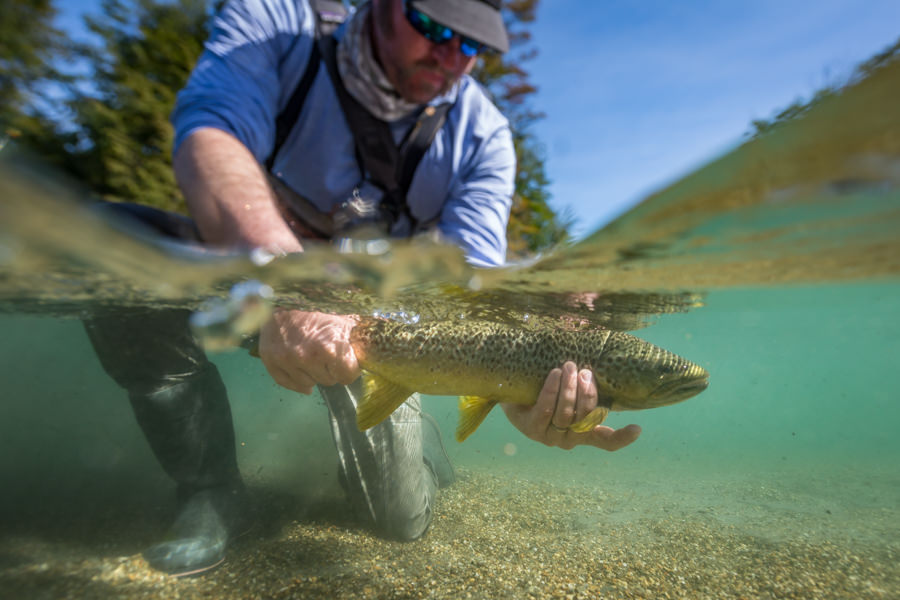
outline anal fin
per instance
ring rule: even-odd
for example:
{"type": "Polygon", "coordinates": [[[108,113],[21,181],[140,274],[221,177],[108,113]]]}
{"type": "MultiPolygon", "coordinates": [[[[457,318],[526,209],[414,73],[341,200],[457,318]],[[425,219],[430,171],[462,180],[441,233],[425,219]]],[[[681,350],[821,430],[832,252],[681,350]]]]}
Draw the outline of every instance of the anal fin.
{"type": "Polygon", "coordinates": [[[455,437],[458,442],[462,442],[477,429],[492,409],[497,403],[497,401],[482,397],[474,396],[461,396],[459,402],[459,420],[455,437]]]}
{"type": "Polygon", "coordinates": [[[357,405],[357,426],[360,431],[364,431],[380,423],[386,419],[413,394],[414,390],[409,389],[402,385],[391,381],[370,372],[363,372],[363,394],[357,405]]]}
{"type": "Polygon", "coordinates": [[[605,420],[610,412],[608,407],[604,406],[598,406],[582,419],[577,422],[572,424],[569,429],[577,433],[584,433],[590,431],[596,426],[602,424],[605,420]]]}

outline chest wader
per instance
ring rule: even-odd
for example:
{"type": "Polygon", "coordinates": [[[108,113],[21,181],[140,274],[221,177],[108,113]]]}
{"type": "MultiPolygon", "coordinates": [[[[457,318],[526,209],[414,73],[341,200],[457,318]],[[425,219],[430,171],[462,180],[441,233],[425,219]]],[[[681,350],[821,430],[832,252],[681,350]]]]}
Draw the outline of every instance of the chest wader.
{"type": "Polygon", "coordinates": [[[170,540],[148,548],[143,554],[152,567],[175,575],[185,575],[212,568],[223,561],[228,540],[241,531],[246,515],[246,494],[238,471],[232,418],[225,388],[218,371],[195,341],[188,326],[189,310],[140,311],[121,309],[111,309],[95,313],[83,323],[103,368],[127,393],[137,421],[161,466],[177,485],[177,517],[167,536],[170,540]]]}
{"type": "MultiPolygon", "coordinates": [[[[237,466],[233,423],[225,387],[215,366],[207,358],[188,328],[189,310],[152,310],[121,309],[100,310],[84,320],[86,331],[104,370],[127,392],[138,423],[163,469],[177,484],[178,514],[165,542],[150,547],[143,554],[152,567],[176,575],[198,574],[223,562],[228,541],[243,529],[246,513],[246,494],[237,466]]],[[[433,496],[438,485],[453,482],[454,475],[433,419],[422,414],[417,395],[412,398],[387,421],[363,434],[357,430],[355,415],[360,382],[352,386],[319,387],[329,409],[332,431],[339,457],[341,481],[356,512],[389,537],[412,540],[423,534],[432,520],[433,496]]],[[[429,135],[412,144],[413,151],[391,153],[396,166],[380,169],[382,186],[392,200],[391,214],[408,214],[404,197],[416,165],[446,116],[447,106],[437,111],[438,121],[428,121],[429,135]]],[[[138,205],[108,204],[101,208],[139,222],[168,237],[202,243],[192,220],[138,205]]],[[[299,106],[319,69],[321,55],[333,55],[333,45],[322,50],[317,47],[296,91],[277,121],[276,144],[269,165],[300,113],[299,106]]],[[[364,157],[372,154],[372,147],[356,145],[365,171],[371,166],[364,157]]],[[[322,25],[320,4],[344,11],[339,3],[312,0],[322,25]]],[[[369,136],[369,144],[384,146],[386,124],[375,137],[369,136]]],[[[339,77],[334,86],[343,90],[339,77]]]]}

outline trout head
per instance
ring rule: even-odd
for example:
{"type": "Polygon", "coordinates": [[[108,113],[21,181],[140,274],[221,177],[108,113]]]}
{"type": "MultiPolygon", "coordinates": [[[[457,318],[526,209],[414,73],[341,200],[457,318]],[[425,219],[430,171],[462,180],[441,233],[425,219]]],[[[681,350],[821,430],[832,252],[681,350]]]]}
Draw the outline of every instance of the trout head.
{"type": "Polygon", "coordinates": [[[669,405],[685,400],[703,391],[708,385],[708,372],[701,367],[679,356],[633,336],[622,333],[612,333],[603,350],[598,364],[592,365],[599,394],[610,397],[612,410],[637,410],[669,405]]]}

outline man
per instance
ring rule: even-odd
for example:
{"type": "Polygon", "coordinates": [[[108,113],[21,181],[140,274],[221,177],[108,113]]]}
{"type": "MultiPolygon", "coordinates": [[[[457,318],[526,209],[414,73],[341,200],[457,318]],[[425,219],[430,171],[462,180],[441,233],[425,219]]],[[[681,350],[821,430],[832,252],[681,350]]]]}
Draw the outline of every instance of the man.
{"type": "MultiPolygon", "coordinates": [[[[204,243],[302,253],[304,228],[295,195],[336,219],[353,195],[380,193],[361,164],[333,78],[324,66],[315,71],[294,124],[280,146],[275,127],[316,50],[316,20],[306,0],[234,0],[218,15],[212,35],[172,115],[176,131],[175,172],[204,243]],[[274,193],[269,176],[290,190],[287,196],[274,193]]],[[[364,108],[389,126],[396,143],[433,107],[447,106],[446,118],[418,164],[400,208],[385,225],[391,234],[405,236],[431,228],[463,248],[473,265],[501,265],[516,161],[508,123],[468,75],[481,50],[509,48],[497,0],[372,0],[336,31],[336,63],[342,86],[364,108]]],[[[229,538],[239,531],[244,511],[243,488],[237,469],[230,412],[221,379],[186,330],[186,314],[179,311],[137,316],[103,315],[86,325],[105,369],[127,390],[139,422],[162,465],[178,484],[179,512],[168,540],[144,552],[151,565],[172,574],[196,573],[222,562],[229,538]]],[[[259,354],[270,375],[282,386],[308,395],[317,385],[327,403],[340,462],[341,481],[358,513],[386,535],[407,540],[421,536],[431,522],[434,490],[454,477],[431,421],[424,420],[415,395],[387,421],[364,433],[354,427],[360,368],[348,341],[355,317],[279,309],[260,332],[259,354]]],[[[588,443],[612,451],[632,442],[641,431],[635,425],[616,431],[604,426],[580,435],[566,429],[597,405],[597,393],[588,373],[569,363],[550,373],[534,407],[504,406],[508,419],[532,440],[566,448],[588,443]]]]}

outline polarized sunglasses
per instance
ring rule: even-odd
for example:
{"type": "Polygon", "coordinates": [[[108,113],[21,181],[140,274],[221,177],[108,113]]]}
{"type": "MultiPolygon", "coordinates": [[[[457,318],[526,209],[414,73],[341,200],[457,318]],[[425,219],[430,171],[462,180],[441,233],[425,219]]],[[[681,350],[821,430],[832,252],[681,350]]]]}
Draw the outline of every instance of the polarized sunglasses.
{"type": "MultiPolygon", "coordinates": [[[[442,44],[451,40],[456,34],[452,29],[435,21],[431,17],[416,9],[409,2],[405,0],[405,14],[408,21],[413,28],[431,42],[438,44],[442,44]]],[[[467,57],[475,57],[486,49],[485,45],[470,38],[460,35],[460,49],[462,54],[467,57]]]]}

